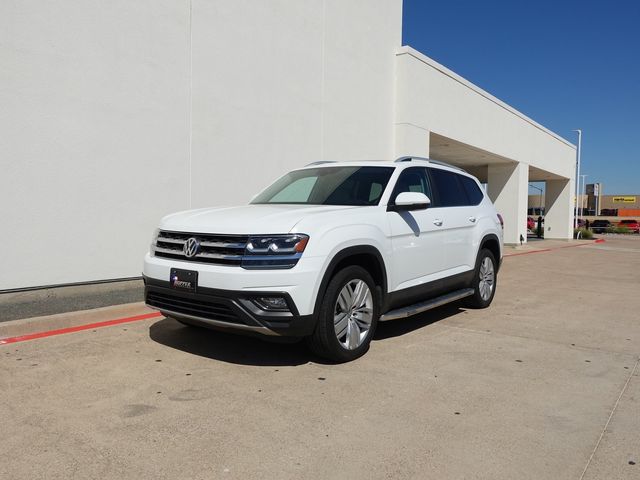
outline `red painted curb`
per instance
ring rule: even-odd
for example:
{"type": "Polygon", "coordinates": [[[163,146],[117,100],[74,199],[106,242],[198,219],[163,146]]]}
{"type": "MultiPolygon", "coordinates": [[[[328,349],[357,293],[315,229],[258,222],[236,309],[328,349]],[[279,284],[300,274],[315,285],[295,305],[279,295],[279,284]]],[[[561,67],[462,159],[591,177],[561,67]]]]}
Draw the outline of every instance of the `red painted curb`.
{"type": "Polygon", "coordinates": [[[106,327],[120,324],[133,322],[162,316],[161,312],[155,312],[146,314],[111,320],[82,325],[30,334],[19,336],[0,339],[0,345],[17,343],[42,338],[70,333],[91,329],[106,327]]]}
{"type": "MultiPolygon", "coordinates": [[[[535,253],[548,252],[560,249],[580,247],[592,244],[590,243],[583,243],[585,244],[560,246],[560,247],[544,249],[534,250],[524,252],[502,255],[505,257],[517,256],[531,254],[535,253]]],[[[603,243],[606,241],[603,239],[597,239],[592,243],[603,243]]]]}
{"type": "Polygon", "coordinates": [[[502,255],[505,257],[517,256],[531,254],[535,253],[548,252],[554,250],[552,249],[541,249],[539,250],[533,250],[529,251],[502,255]]]}

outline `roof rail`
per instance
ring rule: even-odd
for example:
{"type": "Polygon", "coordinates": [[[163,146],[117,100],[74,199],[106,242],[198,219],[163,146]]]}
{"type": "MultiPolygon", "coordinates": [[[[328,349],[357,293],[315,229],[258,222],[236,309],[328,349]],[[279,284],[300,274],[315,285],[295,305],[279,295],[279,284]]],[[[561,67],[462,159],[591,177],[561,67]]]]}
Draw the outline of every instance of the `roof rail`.
{"type": "Polygon", "coordinates": [[[304,166],[310,166],[323,164],[334,163],[338,163],[335,161],[315,161],[317,162],[313,162],[306,165],[304,166]]]}
{"type": "Polygon", "coordinates": [[[408,162],[414,160],[419,160],[426,161],[433,164],[438,165],[444,166],[458,170],[464,171],[464,169],[455,165],[450,164],[445,162],[431,159],[425,157],[407,156],[403,156],[395,160],[395,163],[408,162]]]}
{"type": "Polygon", "coordinates": [[[431,160],[425,157],[409,156],[402,156],[404,157],[400,157],[395,160],[395,163],[407,162],[409,161],[416,160],[431,161],[431,160]]]}

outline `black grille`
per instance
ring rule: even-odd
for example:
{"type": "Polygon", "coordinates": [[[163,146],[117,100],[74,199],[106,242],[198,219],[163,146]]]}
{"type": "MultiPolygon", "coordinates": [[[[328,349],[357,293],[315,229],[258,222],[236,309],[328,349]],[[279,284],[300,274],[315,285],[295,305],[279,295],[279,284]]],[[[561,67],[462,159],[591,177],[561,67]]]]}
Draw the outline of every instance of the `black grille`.
{"type": "Polygon", "coordinates": [[[161,310],[169,311],[199,317],[227,322],[240,324],[244,323],[227,303],[221,300],[210,299],[206,300],[184,297],[159,292],[149,291],[147,294],[146,303],[161,310]]]}
{"type": "Polygon", "coordinates": [[[186,261],[236,266],[241,264],[246,245],[248,241],[248,235],[225,235],[192,233],[160,231],[154,249],[154,254],[159,257],[169,258],[186,261]],[[185,255],[183,250],[185,243],[191,238],[195,238],[199,245],[196,255],[190,258],[185,255]]]}

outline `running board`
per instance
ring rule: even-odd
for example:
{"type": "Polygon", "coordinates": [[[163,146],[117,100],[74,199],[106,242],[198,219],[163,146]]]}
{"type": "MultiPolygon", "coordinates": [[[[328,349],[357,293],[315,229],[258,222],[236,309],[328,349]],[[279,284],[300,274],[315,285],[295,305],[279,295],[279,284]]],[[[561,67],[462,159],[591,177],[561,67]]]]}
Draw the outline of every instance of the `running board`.
{"type": "Polygon", "coordinates": [[[470,288],[458,290],[429,300],[394,310],[389,311],[380,317],[379,321],[386,321],[404,318],[441,306],[448,303],[456,301],[474,294],[474,289],[470,288]]]}

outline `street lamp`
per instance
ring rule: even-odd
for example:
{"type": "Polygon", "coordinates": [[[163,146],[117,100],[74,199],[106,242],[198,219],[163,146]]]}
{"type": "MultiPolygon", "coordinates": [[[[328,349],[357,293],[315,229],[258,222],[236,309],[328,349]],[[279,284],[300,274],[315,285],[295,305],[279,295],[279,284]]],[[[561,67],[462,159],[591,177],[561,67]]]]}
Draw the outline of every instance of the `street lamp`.
{"type": "MultiPolygon", "coordinates": [[[[575,203],[576,209],[575,213],[577,214],[577,209],[579,189],[580,170],[581,162],[581,144],[582,130],[580,129],[572,130],[578,133],[578,142],[576,155],[577,159],[576,160],[577,164],[576,185],[576,201],[575,203]]],[[[577,222],[578,220],[577,215],[574,215],[574,228],[577,228],[577,222]]]]}

